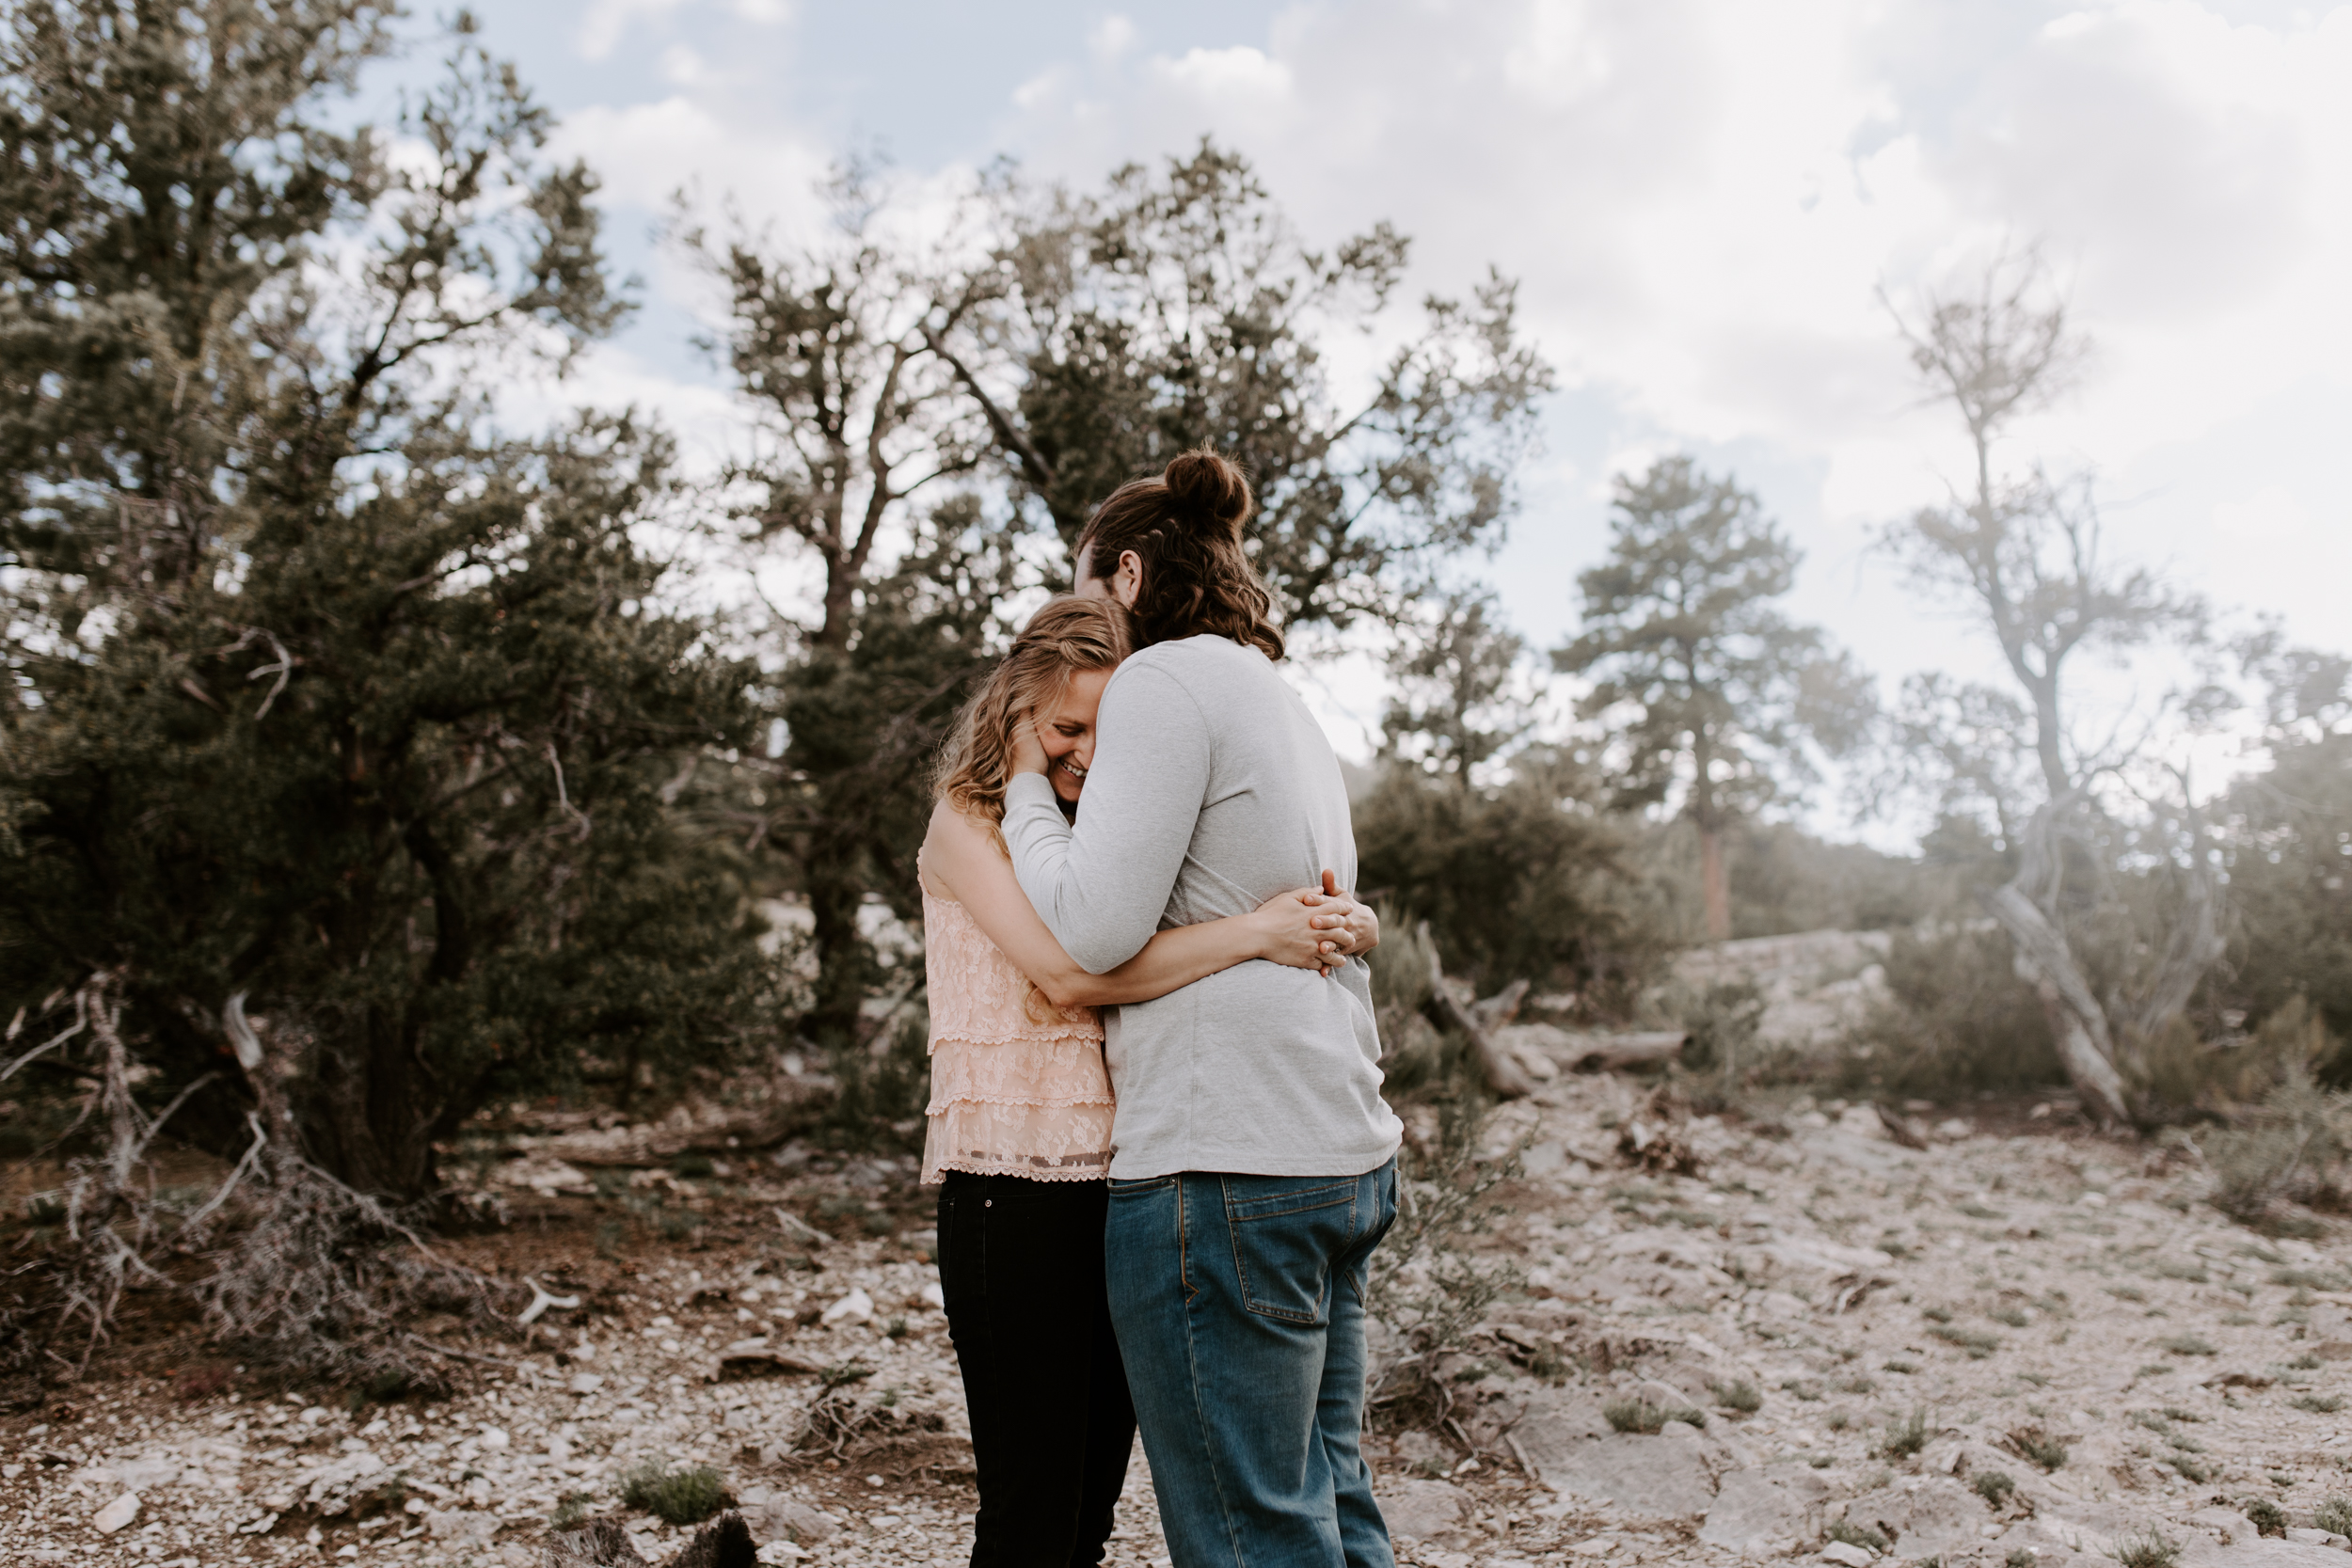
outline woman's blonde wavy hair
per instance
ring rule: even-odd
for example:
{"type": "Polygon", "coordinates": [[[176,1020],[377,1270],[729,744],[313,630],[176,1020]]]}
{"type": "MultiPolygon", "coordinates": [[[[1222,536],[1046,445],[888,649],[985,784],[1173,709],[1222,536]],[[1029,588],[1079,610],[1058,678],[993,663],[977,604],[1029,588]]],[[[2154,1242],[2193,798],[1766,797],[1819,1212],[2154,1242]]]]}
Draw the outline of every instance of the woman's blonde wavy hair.
{"type": "Polygon", "coordinates": [[[934,796],[973,818],[1001,825],[1015,726],[1032,713],[1049,717],[1058,705],[1073,673],[1112,670],[1133,650],[1132,635],[1125,611],[1114,602],[1064,594],[1046,601],[1016,637],[1011,647],[960,714],[944,748],[934,780],[934,796]]]}

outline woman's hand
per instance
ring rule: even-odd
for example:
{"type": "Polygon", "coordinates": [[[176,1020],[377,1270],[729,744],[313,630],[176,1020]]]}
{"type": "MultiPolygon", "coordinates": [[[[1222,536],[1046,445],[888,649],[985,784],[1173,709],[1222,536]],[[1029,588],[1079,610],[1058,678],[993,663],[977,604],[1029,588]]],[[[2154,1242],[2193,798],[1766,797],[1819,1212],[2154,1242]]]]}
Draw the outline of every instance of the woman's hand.
{"type": "Polygon", "coordinates": [[[1026,773],[1048,774],[1050,766],[1049,760],[1037,732],[1035,712],[1025,712],[1015,717],[1010,736],[1011,750],[1010,768],[1013,774],[1026,773]]]}
{"type": "Polygon", "coordinates": [[[1255,956],[1291,967],[1314,969],[1327,975],[1343,963],[1354,941],[1346,927],[1356,904],[1344,895],[1333,895],[1317,887],[1302,887],[1276,895],[1245,918],[1258,934],[1255,956]]]}

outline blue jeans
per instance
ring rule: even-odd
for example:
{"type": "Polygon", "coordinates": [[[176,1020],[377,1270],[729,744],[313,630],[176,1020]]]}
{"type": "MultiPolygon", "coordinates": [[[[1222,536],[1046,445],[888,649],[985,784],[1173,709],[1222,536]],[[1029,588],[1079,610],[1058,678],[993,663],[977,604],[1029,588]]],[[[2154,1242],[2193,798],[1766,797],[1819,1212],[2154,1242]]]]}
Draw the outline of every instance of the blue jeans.
{"type": "Polygon", "coordinates": [[[1394,1560],[1359,1443],[1365,1399],[1365,1287],[1368,1258],[1395,1219],[1394,1161],[1359,1177],[1293,1178],[1192,1173],[1111,1183],[1105,1253],[1110,1307],[1174,1565],[1184,1568],[1389,1568],[1394,1560]]]}

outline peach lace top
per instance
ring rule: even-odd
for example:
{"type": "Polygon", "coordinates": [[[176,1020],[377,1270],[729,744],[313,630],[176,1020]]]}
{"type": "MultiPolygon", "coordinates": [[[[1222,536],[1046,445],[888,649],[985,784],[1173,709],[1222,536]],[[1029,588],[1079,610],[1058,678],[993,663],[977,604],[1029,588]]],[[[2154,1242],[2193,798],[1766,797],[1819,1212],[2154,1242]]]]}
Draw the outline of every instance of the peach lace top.
{"type": "Polygon", "coordinates": [[[1054,1180],[1102,1180],[1108,1171],[1114,1099],[1103,1055],[1104,1030],[1094,1008],[1039,1006],[1042,1022],[1025,1006],[1031,984],[957,901],[934,895],[926,885],[922,896],[930,1012],[930,1098],[921,1181],[935,1184],[946,1170],[1054,1180]]]}

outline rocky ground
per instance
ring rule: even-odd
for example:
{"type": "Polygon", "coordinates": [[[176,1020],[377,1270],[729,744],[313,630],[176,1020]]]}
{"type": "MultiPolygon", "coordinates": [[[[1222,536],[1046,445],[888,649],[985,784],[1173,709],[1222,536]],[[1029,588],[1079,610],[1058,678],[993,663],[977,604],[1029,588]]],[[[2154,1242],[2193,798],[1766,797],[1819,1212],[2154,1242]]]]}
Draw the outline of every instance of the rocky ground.
{"type": "MultiPolygon", "coordinates": [[[[1433,1430],[1381,1430],[1371,1444],[1402,1560],[1439,1568],[1587,1560],[1700,1564],[1774,1557],[2049,1565],[2119,1557],[2132,1568],[2310,1558],[2344,1545],[2328,1500],[2352,1489],[2352,1413],[2339,1414],[2352,1339],[2352,1238],[2330,1221],[2306,1238],[2255,1234],[2204,1207],[2196,1164],[2019,1106],[1919,1109],[1930,1147],[1896,1143],[1875,1109],[1800,1101],[1743,1118],[1695,1118],[1674,1130],[1696,1171],[1648,1172],[1623,1150],[1657,1132],[1640,1083],[1564,1072],[1488,1126],[1490,1151],[1523,1148],[1524,1176],[1495,1192],[1504,1217],[1473,1243],[1518,1271],[1516,1285],[1445,1369],[1452,1415],[1433,1430]]],[[[488,1180],[516,1204],[508,1230],[463,1243],[578,1303],[546,1309],[529,1344],[474,1340],[480,1384],[441,1402],[360,1402],[264,1393],[183,1338],[127,1349],[41,1410],[0,1420],[0,1560],[199,1564],[310,1560],[535,1564],[557,1515],[622,1517],[656,1563],[684,1536],[622,1501],[627,1476],[647,1463],[716,1467],[772,1563],[962,1563],[973,1500],[963,1421],[922,1204],[906,1161],[832,1162],[797,1148],[696,1174],[585,1175],[516,1137],[488,1180]]],[[[1167,1560],[1139,1453],[1110,1561],[1136,1568],[1167,1560]]],[[[455,1325],[425,1322],[420,1334],[452,1343],[455,1325]]]]}

